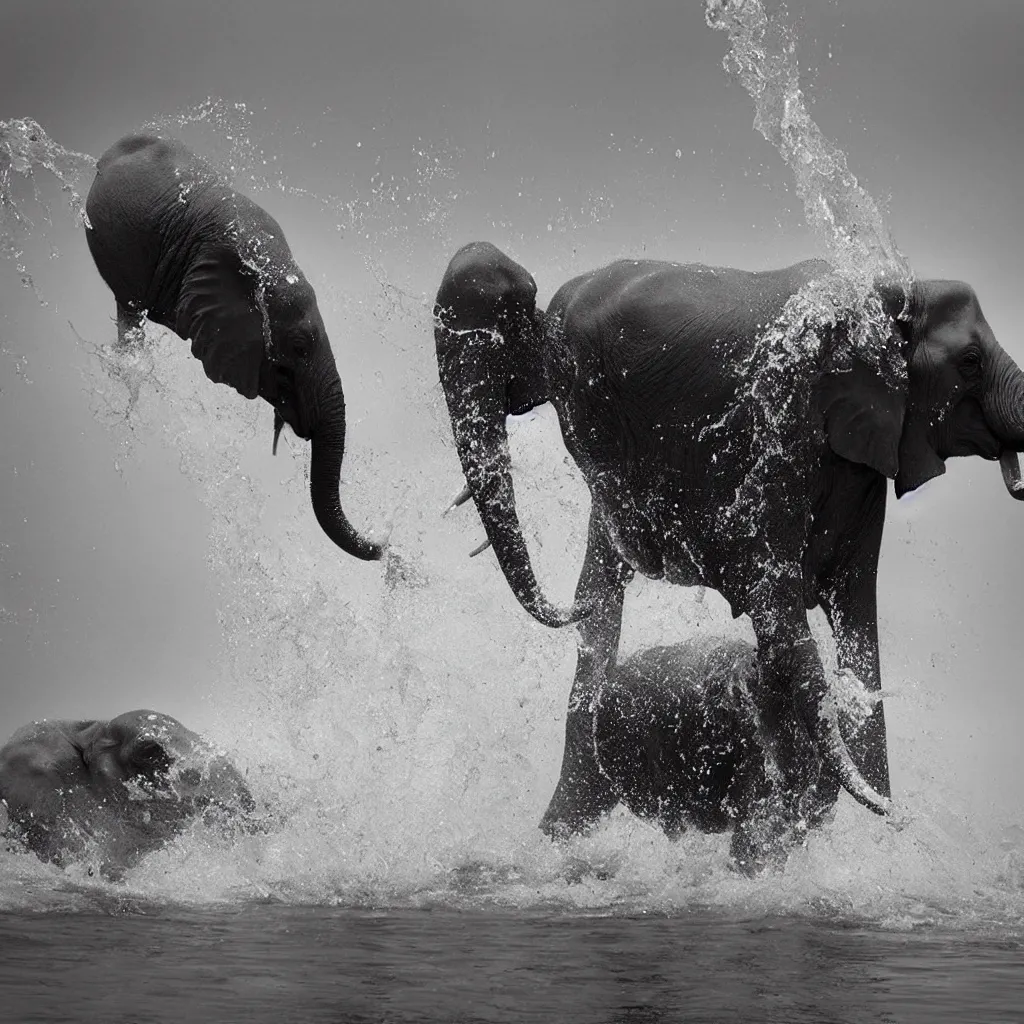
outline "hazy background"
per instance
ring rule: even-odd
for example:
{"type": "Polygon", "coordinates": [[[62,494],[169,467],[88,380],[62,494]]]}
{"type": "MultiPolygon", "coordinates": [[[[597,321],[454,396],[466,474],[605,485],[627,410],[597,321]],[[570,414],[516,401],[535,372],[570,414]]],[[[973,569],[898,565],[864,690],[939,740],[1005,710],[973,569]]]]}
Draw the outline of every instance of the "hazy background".
{"type": "MultiPolygon", "coordinates": [[[[527,643],[560,647],[551,702],[551,765],[557,769],[560,709],[571,678],[573,638],[527,622],[487,555],[468,566],[463,555],[483,534],[472,510],[442,523],[436,513],[462,480],[443,430],[425,310],[451,251],[472,238],[489,238],[536,274],[544,302],[570,275],[628,252],[760,269],[813,255],[814,246],[778,155],[752,129],[752,102],[720,67],[728,39],[708,29],[697,0],[389,0],[102,2],[6,1],[0,14],[0,119],[31,116],[62,145],[97,156],[126,131],[191,108],[183,136],[228,162],[238,145],[219,119],[195,122],[194,109],[212,96],[249,125],[250,146],[239,184],[277,215],[321,299],[351,409],[343,500],[358,527],[378,526],[398,505],[419,506],[418,536],[440,536],[460,578],[501,607],[474,626],[482,635],[513,620],[527,643]],[[251,185],[255,149],[272,179],[331,198],[327,204],[251,185]],[[417,473],[424,444],[440,466],[428,488],[417,473]]],[[[203,727],[222,669],[223,578],[210,570],[209,539],[215,518],[170,444],[143,428],[130,446],[98,409],[95,368],[67,325],[98,344],[113,336],[113,305],[59,192],[40,177],[55,222],[25,243],[46,308],[18,282],[13,262],[0,262],[0,543],[0,734],[34,717],[94,717],[149,705],[203,727]]],[[[811,0],[790,4],[811,113],[889,216],[894,235],[918,275],[969,280],[1001,344],[1022,364],[1020,265],[1024,6],[1010,0],[811,0]]],[[[1007,497],[996,464],[952,459],[947,474],[889,509],[880,576],[880,613],[896,786],[915,742],[949,756],[935,771],[936,790],[956,782],[1017,812],[1024,702],[1019,683],[1024,510],[1007,497]]],[[[316,529],[301,484],[302,444],[271,462],[271,410],[254,402],[240,413],[252,427],[244,454],[271,509],[284,506],[304,523],[300,555],[353,596],[379,594],[381,567],[361,565],[335,551],[316,529]]],[[[210,384],[194,365],[196,395],[227,410],[246,405],[234,392],[210,384]]],[[[578,544],[556,583],[559,595],[571,593],[578,544]]],[[[294,533],[282,537],[279,570],[286,575],[294,533]]],[[[577,501],[574,537],[586,519],[577,501]]]]}

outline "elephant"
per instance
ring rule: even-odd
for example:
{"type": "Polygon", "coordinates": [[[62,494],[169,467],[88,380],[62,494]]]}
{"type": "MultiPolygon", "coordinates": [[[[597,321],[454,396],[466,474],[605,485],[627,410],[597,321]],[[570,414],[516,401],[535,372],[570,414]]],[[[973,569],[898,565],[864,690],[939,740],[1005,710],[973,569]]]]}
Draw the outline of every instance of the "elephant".
{"type": "Polygon", "coordinates": [[[345,447],[346,417],[342,384],[313,289],[295,262],[279,223],[259,205],[230,187],[210,165],[177,140],[132,134],[119,140],[102,155],[85,204],[86,239],[96,267],[116,299],[119,346],[137,337],[146,318],[186,339],[212,382],[228,384],[247,399],[262,398],[274,407],[274,453],[284,423],[312,444],[310,487],[314,515],[327,537],[349,554],[364,560],[381,559],[385,547],[358,534],[345,516],[339,498],[339,476],[345,447]]]}
{"type": "Polygon", "coordinates": [[[873,276],[862,291],[821,259],[759,272],[641,259],[620,260],[567,281],[542,310],[532,274],[490,243],[475,241],[457,250],[444,273],[434,308],[437,367],[466,484],[455,505],[472,496],[501,569],[521,606],[546,626],[578,625],[577,663],[568,705],[561,772],[540,828],[552,838],[572,834],[619,799],[596,766],[591,731],[593,697],[618,651],[625,589],[636,573],[679,585],[712,587],[727,600],[734,616],[748,615],[756,637],[761,678],[758,710],[765,740],[783,780],[772,814],[780,820],[800,821],[799,803],[818,777],[818,760],[857,801],[882,816],[892,811],[878,647],[876,578],[889,478],[898,498],[943,472],[946,458],[975,454],[1000,462],[1007,489],[1017,499],[1024,497],[1017,453],[1024,449],[1024,375],[994,338],[973,288],[961,282],[873,276]],[[551,402],[566,446],[588,485],[591,501],[586,554],[571,608],[557,608],[541,592],[523,539],[510,467],[506,417],[551,402]],[[839,719],[806,614],[819,605],[829,619],[840,669],[854,673],[876,701],[859,730],[839,719]]]}
{"type": "Polygon", "coordinates": [[[19,728],[0,750],[0,799],[6,809],[8,837],[16,837],[42,860],[63,867],[96,852],[104,875],[114,879],[182,831],[192,820],[254,822],[255,800],[237,768],[206,741],[170,716],[147,710],[135,710],[109,720],[42,720],[19,728]]]}
{"type": "MultiPolygon", "coordinates": [[[[760,732],[757,648],[744,640],[693,640],[672,646],[647,648],[607,670],[607,677],[596,692],[590,714],[595,765],[614,796],[635,815],[656,825],[673,841],[692,828],[704,833],[732,832],[731,853],[733,864],[744,874],[755,875],[768,866],[784,867],[790,848],[831,817],[840,791],[833,774],[825,771],[806,734],[793,734],[818,772],[800,803],[801,819],[791,828],[781,828],[781,821],[766,821],[761,808],[774,802],[775,773],[760,732]]],[[[569,811],[581,831],[596,821],[593,807],[569,811]]]]}

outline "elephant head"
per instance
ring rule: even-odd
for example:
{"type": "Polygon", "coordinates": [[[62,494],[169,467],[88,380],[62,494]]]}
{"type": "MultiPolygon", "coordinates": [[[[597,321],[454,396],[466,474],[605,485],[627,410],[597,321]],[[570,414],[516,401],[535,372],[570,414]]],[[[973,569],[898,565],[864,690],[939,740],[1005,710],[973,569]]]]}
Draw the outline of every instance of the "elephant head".
{"type": "Polygon", "coordinates": [[[1007,491],[1016,499],[1024,498],[1017,453],[1024,450],[1024,375],[1010,356],[1001,348],[983,314],[978,298],[970,285],[954,281],[929,280],[914,282],[908,314],[910,340],[907,405],[899,447],[899,465],[894,482],[898,497],[918,487],[930,479],[945,472],[945,461],[948,457],[974,455],[990,460],[999,460],[1007,491]]]}
{"type": "Polygon", "coordinates": [[[266,210],[234,189],[213,166],[176,140],[143,135],[122,138],[101,157],[86,202],[88,244],[97,268],[117,299],[120,340],[145,317],[192,341],[192,351],[212,381],[229,385],[246,398],[264,397],[275,409],[274,448],[283,423],[289,423],[298,436],[312,441],[311,496],[315,516],[327,536],[348,553],[365,560],[381,559],[385,547],[361,537],[348,522],[339,500],[339,480],[345,441],[345,403],[339,375],[312,287],[297,266],[280,225],[266,210]]]}
{"type": "Polygon", "coordinates": [[[977,455],[990,460],[999,459],[1006,488],[1014,499],[1024,498],[1017,453],[1024,450],[1024,374],[997,342],[972,287],[960,281],[916,280],[906,289],[879,280],[878,291],[894,326],[892,340],[906,356],[907,384],[896,388],[882,379],[876,369],[855,361],[844,372],[823,374],[819,394],[831,447],[847,459],[869,465],[893,479],[897,498],[945,472],[945,459],[956,456],[977,455]]]}
{"type": "Polygon", "coordinates": [[[109,721],[87,723],[74,739],[87,773],[89,788],[104,800],[116,804],[127,804],[133,787],[154,800],[144,801],[146,814],[166,822],[174,822],[212,807],[235,812],[252,812],[255,804],[248,787],[238,770],[199,736],[169,716],[146,710],[138,710],[121,715],[109,721]]]}
{"type": "Polygon", "coordinates": [[[247,225],[238,232],[243,238],[198,260],[183,281],[177,316],[176,332],[192,339],[192,353],[202,361],[206,375],[215,382],[228,384],[248,398],[261,397],[274,407],[273,452],[285,422],[302,438],[311,441],[310,491],[314,514],[325,535],[346,552],[363,560],[381,559],[385,547],[361,536],[348,521],[340,503],[339,485],[346,438],[346,406],[341,380],[313,288],[289,255],[261,267],[237,254],[239,245],[260,238],[258,227],[266,232],[270,216],[257,207],[259,225],[247,225]]]}
{"type": "Polygon", "coordinates": [[[169,716],[141,709],[104,721],[43,720],[20,728],[0,749],[0,808],[6,808],[8,823],[40,859],[63,865],[93,850],[101,856],[101,872],[113,878],[179,833],[190,821],[201,818],[209,824],[235,822],[247,831],[260,828],[253,797],[240,772],[202,738],[169,716]]]}
{"type": "Polygon", "coordinates": [[[489,243],[473,243],[458,250],[448,266],[437,295],[435,307],[435,339],[440,378],[445,393],[455,441],[468,486],[500,566],[520,604],[544,625],[558,627],[580,620],[589,610],[578,605],[567,611],[553,606],[542,594],[527,553],[516,507],[505,416],[523,412],[547,400],[542,351],[545,315],[536,308],[536,284],[529,273],[489,243]]]}

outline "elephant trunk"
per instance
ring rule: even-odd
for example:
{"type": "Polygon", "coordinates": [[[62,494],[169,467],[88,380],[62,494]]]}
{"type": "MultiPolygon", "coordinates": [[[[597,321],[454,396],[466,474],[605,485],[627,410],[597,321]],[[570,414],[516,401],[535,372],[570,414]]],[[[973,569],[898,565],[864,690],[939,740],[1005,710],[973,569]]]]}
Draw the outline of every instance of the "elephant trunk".
{"type": "Polygon", "coordinates": [[[383,556],[384,546],[370,541],[359,535],[349,522],[341,506],[339,492],[341,467],[344,454],[346,425],[344,394],[336,369],[332,368],[333,372],[326,375],[326,383],[321,386],[316,421],[311,433],[312,446],[310,476],[311,501],[316,519],[326,535],[345,552],[363,560],[378,560],[383,556]]]}
{"type": "Polygon", "coordinates": [[[1003,444],[1003,450],[1000,456],[1000,464],[1005,485],[1011,496],[1019,500],[1024,499],[1024,482],[1021,478],[1018,453],[1024,449],[1024,374],[1005,351],[1000,351],[999,357],[989,371],[989,378],[984,389],[984,413],[990,427],[1003,444]]]}
{"type": "Polygon", "coordinates": [[[552,605],[542,593],[530,561],[516,507],[506,424],[508,374],[502,368],[508,342],[498,330],[452,330],[439,324],[436,333],[439,374],[444,389],[456,445],[466,480],[488,537],[506,579],[522,607],[545,626],[558,627],[577,621],[587,613],[575,608],[567,612],[552,605]]]}

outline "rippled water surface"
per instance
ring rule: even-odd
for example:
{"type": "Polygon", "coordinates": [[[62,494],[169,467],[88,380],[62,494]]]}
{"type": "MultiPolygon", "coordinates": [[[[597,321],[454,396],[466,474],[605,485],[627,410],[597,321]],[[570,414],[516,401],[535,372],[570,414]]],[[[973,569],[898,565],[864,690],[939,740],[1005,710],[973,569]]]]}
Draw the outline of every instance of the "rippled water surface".
{"type": "Polygon", "coordinates": [[[409,1021],[717,1022],[728,1021],[828,1022],[1019,1022],[1024,1001],[1024,949],[1020,937],[944,929],[881,930],[843,917],[745,917],[699,909],[673,916],[572,916],[536,911],[369,910],[252,906],[226,910],[155,907],[118,902],[86,912],[0,917],[0,972],[5,1020],[106,1022],[223,1021],[409,1021]]]}

